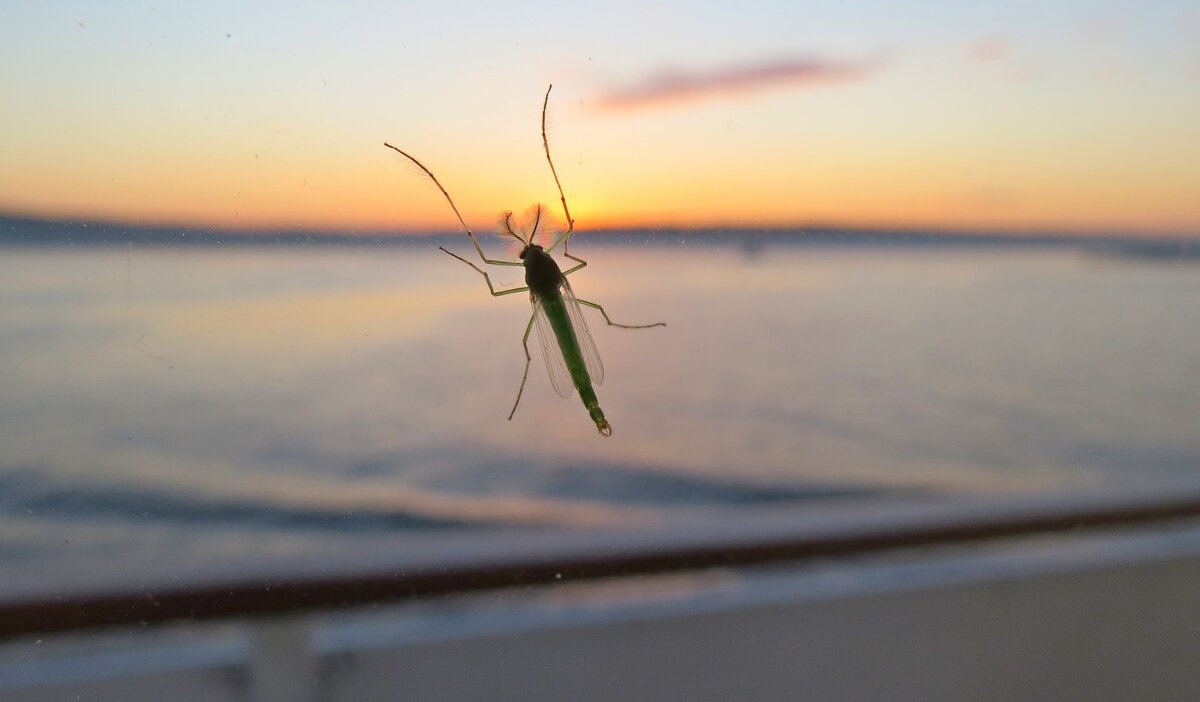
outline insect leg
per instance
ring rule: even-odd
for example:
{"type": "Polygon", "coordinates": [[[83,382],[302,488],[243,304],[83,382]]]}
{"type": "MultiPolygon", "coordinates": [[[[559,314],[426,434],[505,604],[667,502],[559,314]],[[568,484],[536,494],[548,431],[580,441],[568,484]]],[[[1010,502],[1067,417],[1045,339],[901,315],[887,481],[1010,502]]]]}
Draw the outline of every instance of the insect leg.
{"type": "Polygon", "coordinates": [[[607,313],[602,306],[596,303],[576,298],[579,304],[591,307],[600,311],[607,323],[611,326],[615,326],[628,329],[634,329],[647,328],[661,326],[666,327],[666,322],[658,322],[650,324],[638,325],[629,325],[612,322],[607,313]]]}
{"type": "Polygon", "coordinates": [[[521,383],[519,388],[517,397],[509,416],[507,417],[510,421],[514,415],[522,395],[526,382],[531,361],[531,355],[528,348],[528,341],[536,315],[536,311],[530,318],[523,336],[522,341],[523,346],[526,357],[526,363],[524,369],[521,383]]]}
{"type": "MultiPolygon", "coordinates": [[[[500,296],[529,291],[527,286],[496,291],[487,273],[474,264],[442,247],[438,246],[440,250],[458,260],[469,266],[484,277],[485,281],[492,296],[500,296]]],[[[507,262],[500,262],[500,264],[507,265],[521,265],[507,262]]],[[[484,261],[490,263],[494,263],[485,259],[484,261]]]]}
{"type": "Polygon", "coordinates": [[[546,250],[548,252],[552,251],[561,242],[564,246],[564,253],[566,253],[570,236],[573,234],[574,222],[570,214],[565,197],[550,154],[546,129],[546,119],[549,95],[552,88],[552,83],[548,88],[544,98],[541,123],[541,129],[544,148],[549,166],[558,189],[568,227],[566,231],[562,232],[546,250]]]}
{"type": "MultiPolygon", "coordinates": [[[[577,298],[577,303],[594,308],[600,311],[607,323],[611,326],[633,329],[644,328],[648,328],[658,326],[666,326],[666,322],[659,322],[651,324],[641,325],[628,325],[616,323],[611,320],[602,306],[596,303],[577,298]]],[[[567,253],[564,248],[564,257],[568,258],[578,263],[562,273],[564,277],[572,273],[581,269],[587,265],[587,261],[567,253]]]]}
{"type": "Polygon", "coordinates": [[[563,272],[564,277],[587,266],[587,261],[572,255],[566,252],[564,246],[564,257],[568,258],[574,261],[578,264],[570,268],[563,272]]]}

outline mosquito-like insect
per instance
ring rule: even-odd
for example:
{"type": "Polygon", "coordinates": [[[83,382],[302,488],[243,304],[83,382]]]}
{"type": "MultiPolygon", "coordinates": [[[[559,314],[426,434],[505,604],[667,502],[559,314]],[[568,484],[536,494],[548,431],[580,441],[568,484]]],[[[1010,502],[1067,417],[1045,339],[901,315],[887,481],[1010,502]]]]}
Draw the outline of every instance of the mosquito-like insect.
{"type": "Polygon", "coordinates": [[[520,223],[514,223],[511,210],[500,214],[498,234],[518,246],[518,261],[488,259],[472,231],[467,226],[449,194],[431,171],[413,156],[388,143],[383,144],[406,157],[430,178],[445,197],[482,261],[490,266],[524,266],[526,286],[496,291],[486,271],[440,246],[443,252],[461,261],[482,275],[492,296],[498,297],[528,291],[534,309],[522,339],[526,361],[516,400],[508,417],[511,421],[519,404],[528,375],[531,358],[527,342],[535,324],[542,353],[554,389],[562,398],[569,398],[576,388],[598,431],[604,436],[611,436],[612,429],[599,405],[593,386],[602,384],[604,374],[603,365],[580,308],[582,304],[598,310],[610,326],[632,329],[666,326],[664,322],[641,325],[626,325],[613,322],[600,304],[576,298],[567,277],[587,265],[585,260],[568,253],[569,241],[574,232],[574,224],[551,157],[546,132],[546,114],[552,84],[544,96],[541,120],[541,131],[544,150],[559,193],[567,226],[561,233],[554,233],[544,206],[538,203],[530,207],[520,223]],[[563,247],[563,256],[575,263],[564,272],[550,254],[561,243],[563,247]]]}

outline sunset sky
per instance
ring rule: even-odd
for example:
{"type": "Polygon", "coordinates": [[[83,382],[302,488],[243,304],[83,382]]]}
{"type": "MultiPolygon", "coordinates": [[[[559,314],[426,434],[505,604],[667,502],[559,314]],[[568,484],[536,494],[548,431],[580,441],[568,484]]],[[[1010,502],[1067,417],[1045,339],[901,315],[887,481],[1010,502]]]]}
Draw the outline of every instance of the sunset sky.
{"type": "Polygon", "coordinates": [[[471,225],[488,230],[498,211],[558,200],[542,153],[538,121],[545,85],[552,83],[550,140],[563,185],[579,227],[814,224],[980,230],[1126,232],[1200,237],[1200,2],[825,2],[789,0],[780,2],[701,3],[315,3],[6,2],[0,27],[0,213],[236,228],[389,229],[399,232],[454,228],[455,220],[439,193],[382,143],[388,141],[416,155],[438,175],[471,225]]]}

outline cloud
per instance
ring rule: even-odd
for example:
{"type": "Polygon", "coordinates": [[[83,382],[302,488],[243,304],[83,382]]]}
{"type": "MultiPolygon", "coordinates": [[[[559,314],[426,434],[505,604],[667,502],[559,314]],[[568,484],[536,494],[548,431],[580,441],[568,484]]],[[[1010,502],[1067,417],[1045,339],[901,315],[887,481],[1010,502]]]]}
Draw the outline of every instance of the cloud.
{"type": "Polygon", "coordinates": [[[635,83],[609,91],[596,99],[594,106],[602,111],[618,111],[670,106],[681,103],[713,98],[725,98],[792,87],[849,83],[864,79],[886,63],[883,57],[857,61],[840,61],[823,59],[790,57],[705,71],[663,70],[635,83]]]}

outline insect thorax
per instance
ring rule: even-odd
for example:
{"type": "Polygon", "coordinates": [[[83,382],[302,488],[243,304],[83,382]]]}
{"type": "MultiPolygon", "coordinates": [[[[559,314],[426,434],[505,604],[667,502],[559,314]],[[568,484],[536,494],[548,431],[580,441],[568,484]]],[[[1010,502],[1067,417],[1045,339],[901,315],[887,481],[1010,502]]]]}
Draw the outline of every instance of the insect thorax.
{"type": "Polygon", "coordinates": [[[523,257],[526,283],[534,295],[544,299],[556,297],[563,278],[560,268],[555,260],[539,246],[534,245],[527,249],[523,257]]]}

